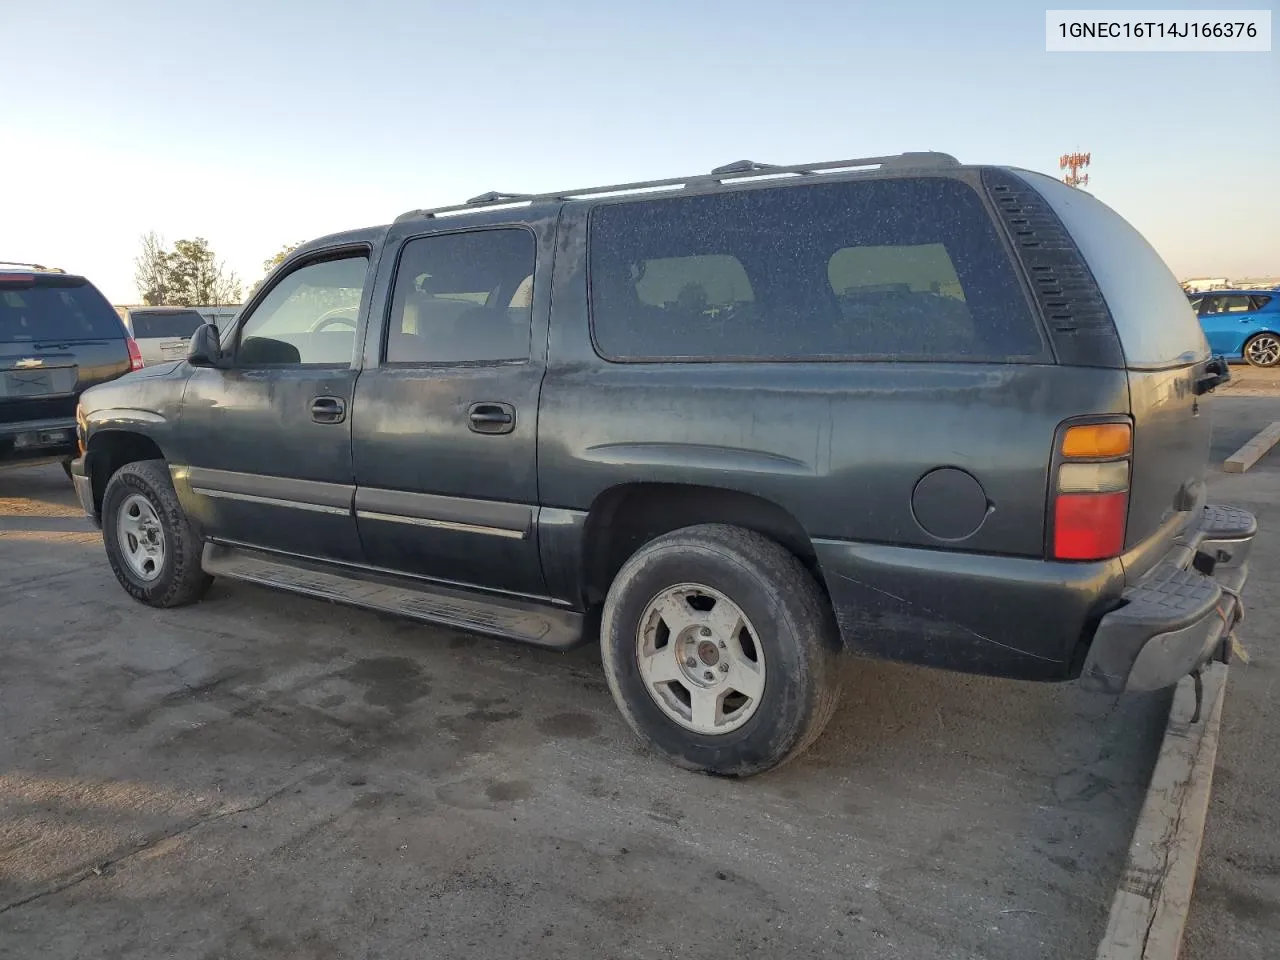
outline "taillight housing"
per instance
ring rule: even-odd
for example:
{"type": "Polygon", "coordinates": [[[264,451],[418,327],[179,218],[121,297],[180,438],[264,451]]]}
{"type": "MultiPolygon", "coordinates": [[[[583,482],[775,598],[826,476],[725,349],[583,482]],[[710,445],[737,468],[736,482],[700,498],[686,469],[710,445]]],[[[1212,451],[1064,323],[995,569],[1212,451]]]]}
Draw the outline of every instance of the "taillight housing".
{"type": "Polygon", "coordinates": [[[139,346],[135,340],[131,337],[127,339],[127,345],[130,363],[130,372],[140,370],[145,366],[139,346]]]}
{"type": "Polygon", "coordinates": [[[1071,424],[1060,431],[1051,481],[1051,557],[1062,560],[1099,560],[1118,556],[1124,549],[1131,473],[1132,425],[1126,421],[1071,424]]]}

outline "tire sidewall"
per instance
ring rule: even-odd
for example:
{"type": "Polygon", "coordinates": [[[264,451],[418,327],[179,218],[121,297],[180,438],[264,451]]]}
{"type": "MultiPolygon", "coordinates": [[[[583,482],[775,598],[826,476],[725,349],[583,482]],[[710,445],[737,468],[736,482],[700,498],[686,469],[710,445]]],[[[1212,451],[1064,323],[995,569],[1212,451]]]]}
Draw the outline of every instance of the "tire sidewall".
{"type": "Polygon", "coordinates": [[[174,588],[178,573],[177,552],[179,548],[179,534],[175,527],[175,520],[165,498],[145,476],[123,468],[110,480],[103,499],[102,524],[104,543],[110,564],[122,586],[134,597],[145,602],[151,602],[167,596],[174,588]],[[125,500],[132,494],[140,494],[148,500],[160,521],[165,539],[165,556],[160,576],[150,581],[141,581],[124,560],[118,533],[118,514],[125,500]]]}
{"type": "Polygon", "coordinates": [[[1271,337],[1280,341],[1280,335],[1267,333],[1260,333],[1253,336],[1248,339],[1243,346],[1242,351],[1244,357],[1248,365],[1260,369],[1273,369],[1280,365],[1280,361],[1269,364],[1263,364],[1255,362],[1250,356],[1249,352],[1249,348],[1252,343],[1260,337],[1271,337]]]}
{"type": "Polygon", "coordinates": [[[684,542],[644,548],[623,567],[607,600],[601,626],[602,657],[611,692],[632,728],[675,762],[696,769],[713,769],[722,774],[747,773],[773,766],[790,753],[806,730],[808,717],[817,706],[807,662],[801,654],[797,627],[787,602],[767,576],[721,544],[684,542]],[[754,629],[756,642],[763,648],[766,676],[764,691],[752,716],[738,728],[719,735],[700,734],[676,724],[659,706],[639,673],[638,656],[640,617],[653,598],[680,583],[693,583],[715,588],[738,605],[754,629]]]}

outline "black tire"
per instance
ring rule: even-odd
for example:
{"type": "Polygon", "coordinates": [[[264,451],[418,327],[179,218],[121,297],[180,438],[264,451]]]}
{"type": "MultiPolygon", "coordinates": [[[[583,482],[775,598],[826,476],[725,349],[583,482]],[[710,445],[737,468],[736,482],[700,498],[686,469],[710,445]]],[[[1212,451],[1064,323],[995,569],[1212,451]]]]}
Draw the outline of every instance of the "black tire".
{"type": "Polygon", "coordinates": [[[600,636],[606,679],[620,711],[636,734],[669,760],[685,768],[724,776],[749,776],[779,766],[803,752],[819,736],[831,718],[839,698],[839,634],[829,602],[812,575],[794,555],[767,537],[738,527],[707,524],[682,529],[648,542],[624,564],[610,587],[604,608],[600,636]],[[759,705],[742,725],[724,734],[703,734],[679,725],[660,708],[641,676],[638,660],[640,619],[651,600],[670,587],[685,583],[704,584],[734,601],[755,629],[768,666],[759,705]]]}
{"type": "Polygon", "coordinates": [[[1280,355],[1276,355],[1274,359],[1264,360],[1255,359],[1251,352],[1251,346],[1255,346],[1257,342],[1265,338],[1269,341],[1274,342],[1280,339],[1279,335],[1268,332],[1263,332],[1250,337],[1243,346],[1242,351],[1244,358],[1249,365],[1261,368],[1270,369],[1280,364],[1280,355]]]}
{"type": "Polygon", "coordinates": [[[203,572],[200,562],[202,543],[188,522],[172,484],[166,463],[162,460],[149,460],[130,463],[122,467],[110,478],[103,497],[102,516],[103,539],[110,564],[118,580],[127,592],[142,603],[159,608],[177,607],[197,602],[207,590],[213,578],[203,572]],[[158,577],[149,581],[139,578],[123,558],[118,529],[119,510],[130,494],[140,494],[148,500],[158,516],[165,539],[164,559],[158,577]]]}

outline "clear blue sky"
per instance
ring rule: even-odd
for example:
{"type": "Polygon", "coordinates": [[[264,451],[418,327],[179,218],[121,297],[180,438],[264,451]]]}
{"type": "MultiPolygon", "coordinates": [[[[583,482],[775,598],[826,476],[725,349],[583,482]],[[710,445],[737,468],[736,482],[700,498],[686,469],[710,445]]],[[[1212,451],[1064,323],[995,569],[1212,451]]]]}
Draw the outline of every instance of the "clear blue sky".
{"type": "Polygon", "coordinates": [[[1050,54],[1043,51],[1045,6],[1029,2],[676,0],[622,3],[578,0],[431,2],[427,0],[213,0],[203,3],[0,0],[0,191],[0,257],[51,262],[90,276],[114,302],[134,302],[133,260],[143,232],[154,229],[170,240],[204,235],[249,286],[282,243],[391,219],[404,209],[459,200],[490,189],[532,191],[689,173],[741,158],[786,163],[929,149],[949,151],[966,161],[1010,163],[1057,174],[1057,156],[1077,147],[1094,153],[1092,191],[1140,227],[1179,275],[1280,274],[1280,68],[1276,54],[1050,54]]]}

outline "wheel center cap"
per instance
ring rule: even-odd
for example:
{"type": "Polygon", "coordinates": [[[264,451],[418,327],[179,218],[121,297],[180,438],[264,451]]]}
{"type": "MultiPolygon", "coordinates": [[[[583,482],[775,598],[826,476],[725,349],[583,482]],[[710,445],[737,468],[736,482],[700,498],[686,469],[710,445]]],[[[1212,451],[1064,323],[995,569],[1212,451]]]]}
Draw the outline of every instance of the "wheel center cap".
{"type": "Polygon", "coordinates": [[[697,648],[697,654],[702,663],[708,666],[713,666],[719,661],[720,657],[718,649],[716,644],[710,641],[702,641],[697,648]]]}

